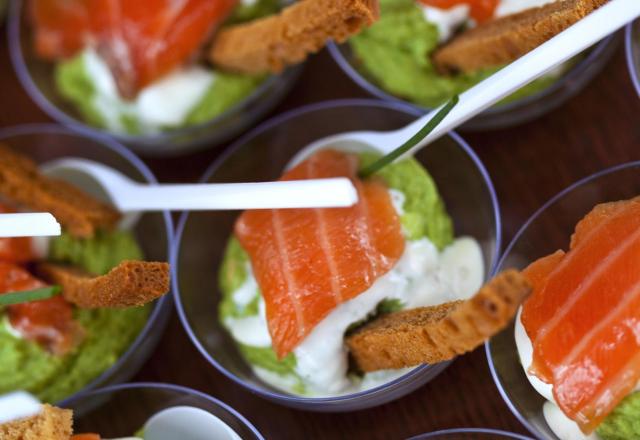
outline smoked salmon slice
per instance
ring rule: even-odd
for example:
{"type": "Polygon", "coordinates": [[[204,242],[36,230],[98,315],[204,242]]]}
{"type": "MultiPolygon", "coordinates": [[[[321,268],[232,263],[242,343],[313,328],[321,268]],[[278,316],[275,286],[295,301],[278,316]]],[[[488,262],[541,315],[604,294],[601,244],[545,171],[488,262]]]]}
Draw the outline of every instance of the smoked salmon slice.
{"type": "Polygon", "coordinates": [[[56,60],[70,57],[86,47],[93,47],[101,54],[111,68],[121,93],[126,97],[131,97],[143,87],[193,58],[216,26],[231,12],[238,0],[30,0],[29,13],[35,30],[34,41],[36,53],[42,58],[56,60]]]}
{"type": "Polygon", "coordinates": [[[529,370],[543,381],[553,384],[554,397],[565,414],[577,422],[585,434],[592,432],[599,424],[635,386],[640,377],[640,200],[631,200],[598,205],[578,224],[572,237],[570,250],[565,254],[559,251],[532,264],[524,272],[534,286],[534,291],[523,307],[522,322],[533,344],[533,360],[529,370]]]}
{"type": "Polygon", "coordinates": [[[399,218],[392,204],[388,190],[384,183],[376,179],[357,180],[358,156],[331,150],[324,150],[317,153],[285,174],[280,180],[297,180],[313,178],[347,177],[352,180],[358,192],[360,202],[349,208],[254,210],[245,211],[235,224],[235,234],[250,257],[253,271],[265,301],[267,318],[274,349],[281,358],[291,352],[335,307],[367,290],[376,280],[392,268],[403,253],[405,244],[399,218]]]}
{"type": "MultiPolygon", "coordinates": [[[[50,352],[56,355],[64,355],[73,349],[80,341],[83,335],[81,327],[74,321],[72,306],[64,300],[62,296],[58,295],[49,299],[14,305],[7,307],[10,325],[26,339],[36,342],[50,352]]],[[[0,295],[6,293],[29,290],[45,287],[45,283],[34,277],[24,269],[11,263],[0,262],[0,295]]]]}

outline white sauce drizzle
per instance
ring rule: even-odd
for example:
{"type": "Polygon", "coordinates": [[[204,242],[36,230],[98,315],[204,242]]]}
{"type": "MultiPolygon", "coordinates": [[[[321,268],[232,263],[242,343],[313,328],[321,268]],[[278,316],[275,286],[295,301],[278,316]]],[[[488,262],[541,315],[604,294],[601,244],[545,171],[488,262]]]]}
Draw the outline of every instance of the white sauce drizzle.
{"type": "Polygon", "coordinates": [[[83,54],[83,58],[88,75],[92,79],[95,90],[94,105],[104,119],[108,128],[115,131],[121,131],[125,129],[122,120],[123,115],[128,115],[138,120],[146,132],[157,132],[164,126],[178,125],[183,122],[189,112],[199,101],[207,90],[213,83],[216,77],[214,72],[199,66],[192,66],[175,70],[152,84],[142,89],[134,100],[126,100],[120,96],[115,80],[109,68],[102,58],[92,49],[86,49],[83,54]]]}

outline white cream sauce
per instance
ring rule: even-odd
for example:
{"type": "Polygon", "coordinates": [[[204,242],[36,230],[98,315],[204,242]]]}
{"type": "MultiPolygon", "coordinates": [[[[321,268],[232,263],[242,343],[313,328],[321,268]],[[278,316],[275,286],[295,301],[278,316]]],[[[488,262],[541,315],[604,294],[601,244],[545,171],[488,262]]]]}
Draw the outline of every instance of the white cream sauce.
{"type": "Polygon", "coordinates": [[[96,94],[93,104],[103,117],[108,128],[115,131],[125,131],[122,120],[123,115],[129,115],[139,121],[145,131],[150,132],[158,131],[164,126],[178,125],[183,122],[190,111],[199,101],[215,80],[215,75],[212,71],[199,66],[194,66],[178,69],[168,74],[140,91],[134,100],[126,100],[120,95],[114,78],[106,63],[98,55],[93,49],[86,49],[83,55],[87,72],[92,79],[96,94]]]}
{"type": "MultiPolygon", "coordinates": [[[[595,432],[589,435],[585,435],[574,421],[567,417],[558,406],[553,396],[553,386],[544,382],[532,374],[527,373],[527,369],[532,364],[533,348],[532,343],[527,334],[521,321],[522,308],[521,307],[516,318],[515,329],[515,340],[521,364],[529,381],[535,390],[547,400],[543,407],[543,414],[546,421],[553,432],[562,440],[600,440],[600,438],[595,432]]],[[[639,382],[634,391],[640,390],[640,382],[639,382]]]]}
{"type": "MultiPolygon", "coordinates": [[[[254,367],[257,376],[274,387],[291,392],[301,378],[305,386],[307,395],[317,397],[347,394],[379,386],[405,374],[411,369],[381,371],[367,374],[360,380],[347,376],[348,366],[347,350],[344,344],[344,334],[351,324],[365,319],[376,310],[377,305],[384,299],[399,299],[405,308],[435,305],[472,296],[482,285],[484,274],[484,262],[479,244],[473,238],[463,237],[457,239],[441,252],[426,238],[406,243],[403,255],[390,271],[378,279],[369,289],[332,310],[294,350],[297,362],[295,371],[299,377],[279,375],[263,369],[254,367]]],[[[261,298],[258,315],[240,319],[228,318],[224,322],[236,341],[256,347],[271,347],[271,339],[268,330],[264,302],[261,298]]],[[[257,285],[253,275],[250,271],[247,280],[233,295],[234,301],[239,297],[245,301],[249,291],[257,292],[257,285]]],[[[392,200],[401,201],[404,195],[392,193],[392,200]]],[[[401,213],[401,205],[397,208],[401,213]]]]}

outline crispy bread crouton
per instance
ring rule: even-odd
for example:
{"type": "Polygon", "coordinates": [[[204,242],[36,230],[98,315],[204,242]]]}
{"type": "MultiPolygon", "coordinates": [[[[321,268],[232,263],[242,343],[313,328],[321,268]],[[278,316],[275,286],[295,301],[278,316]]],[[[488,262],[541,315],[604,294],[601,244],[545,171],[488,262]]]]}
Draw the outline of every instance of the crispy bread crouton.
{"type": "Polygon", "coordinates": [[[162,262],[149,262],[128,260],[121,263],[105,275],[95,277],[71,267],[47,263],[40,264],[37,268],[38,273],[46,280],[62,287],[62,294],[66,300],[81,308],[120,308],[136,306],[140,306],[152,301],[167,293],[170,288],[169,264],[162,262]]]}
{"type": "Polygon", "coordinates": [[[484,68],[497,67],[511,62],[537,47],[572,25],[609,0],[558,0],[558,1],[486,22],[461,34],[433,54],[433,60],[438,70],[443,73],[474,72],[484,68]]]}
{"type": "Polygon", "coordinates": [[[102,228],[110,229],[114,227],[120,217],[119,213],[111,207],[93,198],[78,188],[66,182],[41,175],[38,170],[37,165],[28,158],[15,152],[7,146],[0,144],[0,196],[23,207],[33,210],[51,212],[62,225],[73,235],[79,237],[92,237],[96,230],[102,228]]]}
{"type": "Polygon", "coordinates": [[[276,73],[282,71],[286,66],[302,62],[309,54],[317,52],[331,39],[341,42],[377,20],[379,13],[377,0],[301,0],[284,9],[280,14],[223,29],[216,36],[209,56],[213,63],[224,70],[249,74],[276,73]]]}
{"type": "Polygon", "coordinates": [[[520,303],[530,293],[531,287],[522,274],[514,270],[509,270],[498,275],[484,286],[471,298],[465,301],[460,301],[392,313],[375,320],[348,336],[346,341],[352,356],[358,367],[365,372],[387,369],[397,369],[421,364],[442,362],[474,349],[490,337],[503,329],[515,314],[520,303]]]}
{"type": "Polygon", "coordinates": [[[46,404],[42,408],[42,412],[38,415],[28,418],[3,424],[0,424],[0,439],[5,440],[70,440],[72,433],[72,411],[60,409],[46,404]]]}

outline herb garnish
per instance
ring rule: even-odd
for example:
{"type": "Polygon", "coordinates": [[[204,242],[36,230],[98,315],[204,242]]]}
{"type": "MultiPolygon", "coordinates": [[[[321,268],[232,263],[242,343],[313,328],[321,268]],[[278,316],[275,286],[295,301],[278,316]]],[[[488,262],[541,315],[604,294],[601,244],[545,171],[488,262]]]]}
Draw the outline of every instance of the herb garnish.
{"type": "Polygon", "coordinates": [[[460,98],[456,94],[441,110],[437,112],[435,116],[429,120],[427,124],[405,143],[399,147],[382,157],[374,163],[363,169],[359,173],[359,177],[363,179],[371,176],[385,166],[391,163],[408,151],[430,133],[449,113],[458,102],[460,98]]]}
{"type": "Polygon", "coordinates": [[[61,286],[56,285],[30,290],[0,294],[0,307],[41,300],[48,299],[60,293],[61,291],[61,286]]]}

